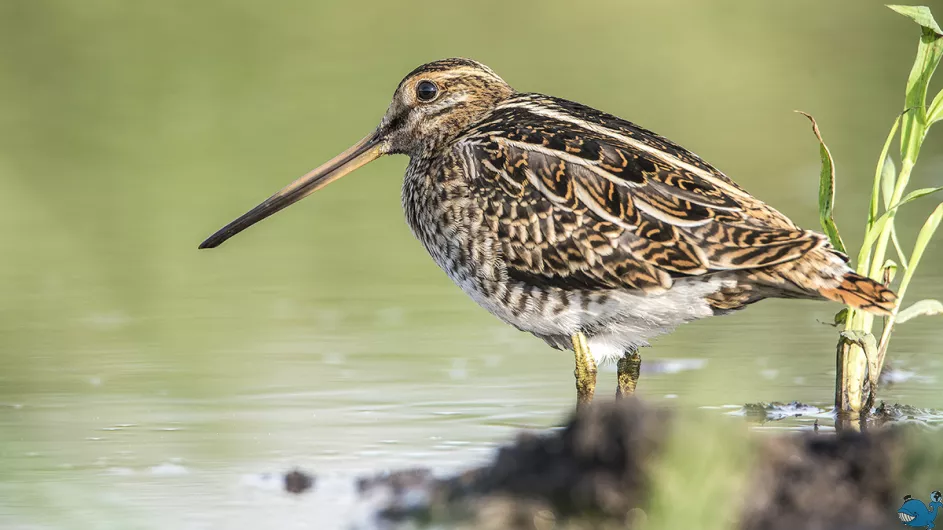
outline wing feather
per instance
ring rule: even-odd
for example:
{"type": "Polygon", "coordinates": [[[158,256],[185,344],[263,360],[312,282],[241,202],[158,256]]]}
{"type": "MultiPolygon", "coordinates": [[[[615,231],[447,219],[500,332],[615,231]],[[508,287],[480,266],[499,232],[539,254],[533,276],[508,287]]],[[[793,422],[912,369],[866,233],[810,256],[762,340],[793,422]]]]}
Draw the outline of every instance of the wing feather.
{"type": "Polygon", "coordinates": [[[761,268],[793,260],[827,243],[822,235],[799,229],[786,217],[750,195],[718,171],[684,149],[630,123],[583,106],[574,112],[574,104],[546,96],[522,95],[496,111],[493,120],[469,132],[452,155],[462,156],[491,227],[496,230],[509,275],[526,282],[569,288],[633,288],[651,291],[667,289],[675,277],[708,274],[724,270],[761,268]]]}

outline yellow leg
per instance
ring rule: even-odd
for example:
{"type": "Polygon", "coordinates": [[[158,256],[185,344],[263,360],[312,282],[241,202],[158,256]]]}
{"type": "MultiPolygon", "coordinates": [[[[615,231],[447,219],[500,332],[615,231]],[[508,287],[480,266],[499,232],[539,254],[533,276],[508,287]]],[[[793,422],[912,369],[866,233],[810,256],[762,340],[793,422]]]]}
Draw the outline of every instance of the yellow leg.
{"type": "Polygon", "coordinates": [[[581,407],[591,403],[595,390],[597,370],[595,363],[588,346],[586,336],[581,332],[576,332],[571,338],[575,355],[576,365],[574,373],[576,379],[577,399],[577,406],[581,407]]]}
{"type": "Polygon", "coordinates": [[[637,351],[627,351],[617,363],[618,373],[618,385],[616,395],[617,399],[634,394],[640,374],[641,358],[637,351]]]}

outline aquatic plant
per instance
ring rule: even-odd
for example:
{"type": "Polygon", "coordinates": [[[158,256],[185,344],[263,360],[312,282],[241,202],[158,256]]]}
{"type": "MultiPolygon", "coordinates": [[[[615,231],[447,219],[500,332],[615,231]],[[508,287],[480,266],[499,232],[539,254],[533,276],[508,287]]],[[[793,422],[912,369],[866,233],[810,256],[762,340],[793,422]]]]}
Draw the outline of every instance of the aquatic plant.
{"type": "MultiPolygon", "coordinates": [[[[874,404],[879,376],[883,367],[891,334],[895,326],[918,316],[943,314],[943,304],[939,300],[927,299],[904,305],[905,296],[923,255],[943,217],[943,202],[935,208],[917,234],[913,248],[909,253],[902,248],[895,225],[895,216],[904,205],[943,190],[939,187],[908,190],[908,185],[922,145],[931,126],[943,119],[943,89],[926,105],[929,82],[943,55],[943,33],[928,7],[891,5],[889,8],[909,18],[921,26],[921,34],[915,61],[906,85],[904,109],[895,119],[879,157],[874,177],[866,226],[863,241],[854,264],[858,273],[892,286],[899,295],[897,307],[891,316],[883,318],[883,327],[879,335],[871,332],[875,324],[873,315],[848,307],[836,315],[836,324],[845,326],[838,342],[835,405],[840,412],[858,413],[869,410],[874,404]],[[900,165],[899,170],[888,152],[899,132],[900,139],[900,165]],[[899,270],[901,279],[894,283],[899,270]]],[[[835,201],[835,163],[813,119],[806,114],[813,123],[813,130],[819,142],[822,165],[819,190],[819,212],[822,226],[836,248],[846,251],[832,214],[835,201]]]]}

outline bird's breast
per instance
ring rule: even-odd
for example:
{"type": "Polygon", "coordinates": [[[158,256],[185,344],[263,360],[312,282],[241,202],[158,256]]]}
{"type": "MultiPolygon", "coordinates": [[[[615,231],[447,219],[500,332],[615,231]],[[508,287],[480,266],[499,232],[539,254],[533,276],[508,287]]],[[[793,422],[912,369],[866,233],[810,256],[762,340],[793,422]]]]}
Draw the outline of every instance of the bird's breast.
{"type": "Polygon", "coordinates": [[[407,223],[415,236],[423,245],[436,263],[455,281],[461,285],[472,280],[498,279],[494,269],[494,237],[482,223],[481,211],[458,169],[430,163],[411,163],[407,170],[403,185],[402,200],[407,223]]]}
{"type": "Polygon", "coordinates": [[[406,220],[412,231],[439,267],[474,301],[500,319],[520,329],[527,329],[525,310],[534,306],[526,302],[537,294],[509,281],[498,237],[492,224],[487,222],[480,198],[464,178],[460,168],[410,163],[405,177],[402,197],[406,220]]]}

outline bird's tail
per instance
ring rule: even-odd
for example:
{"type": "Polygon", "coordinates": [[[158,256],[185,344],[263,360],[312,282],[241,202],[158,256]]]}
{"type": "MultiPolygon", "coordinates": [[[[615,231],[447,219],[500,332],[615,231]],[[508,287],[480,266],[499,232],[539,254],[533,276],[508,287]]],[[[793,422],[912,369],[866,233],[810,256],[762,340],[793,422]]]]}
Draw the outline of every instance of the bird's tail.
{"type": "Polygon", "coordinates": [[[841,278],[837,286],[822,288],[818,290],[819,294],[830,300],[837,301],[855,308],[879,315],[888,315],[894,310],[897,300],[897,294],[880,283],[851,271],[847,271],[841,278]]]}
{"type": "Polygon", "coordinates": [[[788,289],[796,289],[806,296],[819,297],[845,304],[853,308],[879,315],[890,315],[896,306],[897,296],[892,290],[880,283],[856,273],[849,268],[845,256],[826,245],[811,251],[801,258],[778,265],[770,270],[769,278],[781,282],[781,287],[788,289]]]}

